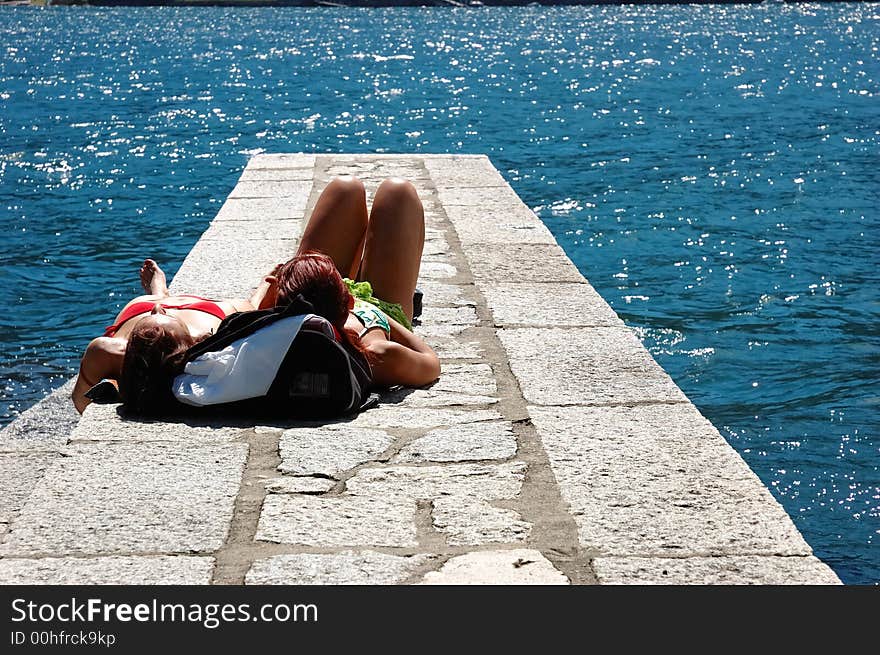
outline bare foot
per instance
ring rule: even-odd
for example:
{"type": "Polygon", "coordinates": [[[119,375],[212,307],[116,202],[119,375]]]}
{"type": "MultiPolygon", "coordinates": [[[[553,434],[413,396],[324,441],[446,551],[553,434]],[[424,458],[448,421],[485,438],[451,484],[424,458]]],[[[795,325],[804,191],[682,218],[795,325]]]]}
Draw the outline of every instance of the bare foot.
{"type": "Polygon", "coordinates": [[[168,293],[166,277],[164,272],[153,259],[146,259],[143,264],[139,272],[141,283],[146,294],[157,295],[165,297],[168,293]]]}

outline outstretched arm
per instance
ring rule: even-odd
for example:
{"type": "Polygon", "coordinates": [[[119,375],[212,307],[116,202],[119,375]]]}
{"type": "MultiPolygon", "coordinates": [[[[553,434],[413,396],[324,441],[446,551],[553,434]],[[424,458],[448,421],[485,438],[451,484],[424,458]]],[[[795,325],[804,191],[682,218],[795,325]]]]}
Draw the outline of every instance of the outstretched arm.
{"type": "Polygon", "coordinates": [[[72,400],[80,415],[91,402],[84,394],[93,386],[105,378],[118,379],[124,354],[124,340],[106,337],[98,337],[90,342],[82,358],[79,371],[72,394],[72,400]]]}
{"type": "Polygon", "coordinates": [[[441,370],[439,358],[430,346],[419,337],[393,319],[389,317],[389,323],[391,327],[391,340],[375,340],[365,346],[371,356],[370,362],[375,382],[380,385],[401,385],[418,387],[431,383],[439,377],[441,370]]]}

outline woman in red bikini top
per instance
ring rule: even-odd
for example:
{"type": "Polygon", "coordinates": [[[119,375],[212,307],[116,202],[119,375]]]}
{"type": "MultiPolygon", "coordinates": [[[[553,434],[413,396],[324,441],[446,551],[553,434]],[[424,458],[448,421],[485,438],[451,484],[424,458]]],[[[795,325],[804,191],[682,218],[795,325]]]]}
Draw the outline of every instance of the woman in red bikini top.
{"type": "Polygon", "coordinates": [[[171,296],[168,291],[165,274],[153,259],[146,259],[140,270],[141,283],[146,294],[133,299],[121,310],[113,325],[106,327],[104,335],[91,341],[82,358],[72,397],[77,410],[81,413],[91,401],[84,393],[104,378],[119,382],[125,360],[136,360],[144,366],[152,364],[161,365],[170,358],[180,354],[196,342],[212,333],[226,316],[235,312],[262,308],[274,301],[266,297],[270,284],[264,279],[248,300],[211,300],[189,295],[171,296]]]}

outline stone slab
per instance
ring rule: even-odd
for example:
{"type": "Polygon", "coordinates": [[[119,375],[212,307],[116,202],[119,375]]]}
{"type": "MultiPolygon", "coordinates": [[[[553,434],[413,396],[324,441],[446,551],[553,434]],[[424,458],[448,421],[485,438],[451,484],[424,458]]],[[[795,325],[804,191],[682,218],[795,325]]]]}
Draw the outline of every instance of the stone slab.
{"type": "Polygon", "coordinates": [[[468,157],[456,157],[451,160],[424,158],[424,165],[437,188],[452,187],[457,188],[480,187],[504,187],[508,184],[486,156],[468,157]]]}
{"type": "Polygon", "coordinates": [[[317,497],[286,494],[271,494],[266,498],[259,521],[256,538],[260,541],[321,547],[378,546],[401,547],[417,546],[415,521],[416,505],[414,500],[401,497],[363,496],[317,497]]]}
{"type": "Polygon", "coordinates": [[[628,328],[530,328],[498,330],[498,335],[508,355],[511,368],[519,383],[524,396],[529,403],[548,405],[578,405],[646,402],[687,402],[686,397],[669,376],[656,362],[628,328]]]}
{"type": "Polygon", "coordinates": [[[476,423],[483,421],[497,420],[502,418],[501,414],[491,409],[469,410],[447,409],[421,409],[414,413],[411,408],[394,405],[386,405],[365,411],[346,423],[354,427],[398,428],[431,428],[476,423]]]}
{"type": "Polygon", "coordinates": [[[427,573],[420,584],[447,585],[561,585],[570,584],[569,579],[538,551],[530,549],[514,549],[510,550],[486,551],[474,552],[451,558],[437,571],[427,573]]]}
{"type": "Polygon", "coordinates": [[[630,407],[528,407],[529,413],[543,444],[564,500],[571,507],[582,547],[607,555],[675,556],[692,555],[811,555],[811,551],[786,513],[742,459],[691,404],[634,406],[630,407]]]}
{"type": "Polygon", "coordinates": [[[592,561],[593,567],[600,584],[673,585],[837,585],[842,584],[836,574],[825,564],[813,556],[782,557],[776,556],[725,556],[719,557],[657,558],[623,557],[601,557],[592,561]]]}
{"type": "Polygon", "coordinates": [[[265,488],[268,493],[320,494],[325,493],[331,490],[337,481],[328,478],[305,476],[283,476],[278,478],[274,478],[266,481],[265,488]]]}
{"type": "Polygon", "coordinates": [[[392,177],[400,177],[415,183],[419,181],[426,181],[430,179],[427,171],[416,158],[412,160],[385,158],[377,158],[369,159],[356,155],[347,160],[337,159],[327,167],[325,173],[326,177],[354,175],[365,181],[373,182],[375,187],[381,180],[392,177]]]}
{"type": "Polygon", "coordinates": [[[173,443],[145,442],[131,445],[83,444],[73,446],[47,470],[29,497],[0,550],[2,556],[46,554],[107,554],[140,552],[191,553],[217,550],[225,541],[248,447],[243,444],[207,444],[196,446],[173,443]]]}
{"type": "Polygon", "coordinates": [[[300,169],[309,169],[310,178],[314,175],[313,169],[317,160],[317,156],[313,154],[301,153],[285,153],[275,154],[261,153],[253,156],[249,159],[245,171],[251,171],[265,169],[283,169],[287,170],[300,169]]]}
{"type": "Polygon", "coordinates": [[[587,283],[485,283],[479,286],[492,313],[494,325],[498,327],[545,327],[550,323],[555,326],[600,327],[624,327],[624,323],[606,301],[587,283]]]}
{"type": "Polygon", "coordinates": [[[428,323],[448,325],[474,326],[478,325],[479,321],[474,307],[470,306],[448,307],[436,307],[432,305],[423,306],[423,312],[420,320],[424,323],[428,323]]]}
{"type": "Polygon", "coordinates": [[[427,555],[397,556],[371,551],[345,551],[337,554],[300,554],[276,556],[255,561],[246,577],[246,584],[255,585],[393,585],[402,583],[434,557],[427,555]]]}
{"type": "Polygon", "coordinates": [[[419,274],[419,280],[417,286],[421,287],[423,280],[447,280],[455,278],[458,274],[458,270],[454,265],[444,262],[433,262],[429,261],[421,263],[419,274]]]}
{"type": "Polygon", "coordinates": [[[245,180],[238,182],[229,195],[228,199],[280,199],[308,197],[312,189],[312,180],[302,181],[245,180]]]}
{"type": "Polygon", "coordinates": [[[419,328],[414,331],[425,340],[434,350],[442,362],[455,359],[481,359],[484,354],[483,347],[478,340],[464,341],[455,337],[443,336],[433,336],[425,335],[419,328]]]}
{"type": "Polygon", "coordinates": [[[466,248],[477,244],[500,246],[507,246],[511,244],[528,245],[555,245],[556,242],[551,232],[529,208],[520,203],[477,206],[445,206],[446,215],[452,223],[460,242],[466,248]]]}
{"type": "Polygon", "coordinates": [[[502,248],[492,245],[480,244],[464,250],[479,290],[487,283],[494,285],[501,281],[514,281],[522,283],[548,282],[573,283],[582,283],[586,280],[559,246],[548,244],[523,244],[511,243],[502,248]]]}
{"type": "Polygon", "coordinates": [[[8,523],[16,517],[27,498],[47,469],[59,455],[48,453],[34,453],[32,454],[0,454],[0,523],[8,523]]]}
{"type": "Polygon", "coordinates": [[[75,378],[71,378],[60,387],[23,412],[13,421],[0,431],[0,451],[43,450],[57,450],[65,445],[72,430],[78,422],[80,417],[71,400],[71,395],[75,382],[75,378]]]}
{"type": "Polygon", "coordinates": [[[499,399],[491,396],[466,394],[430,389],[416,389],[405,387],[400,387],[381,393],[380,402],[385,405],[397,405],[413,409],[447,407],[480,406],[492,405],[498,403],[499,399]]]}
{"type": "Polygon", "coordinates": [[[300,195],[283,198],[229,198],[222,206],[212,222],[219,222],[228,220],[257,222],[268,219],[274,220],[291,219],[304,219],[309,194],[307,192],[300,195]]]}
{"type": "Polygon", "coordinates": [[[335,478],[358,465],[376,459],[392,445],[394,438],[382,430],[355,428],[343,425],[330,425],[317,428],[297,428],[286,430],[282,433],[280,443],[281,463],[278,469],[283,473],[297,475],[318,475],[335,478]]]}
{"type": "MultiPolygon", "coordinates": [[[[251,246],[247,242],[279,239],[299,240],[306,221],[298,219],[267,219],[262,221],[246,221],[226,220],[213,222],[201,236],[201,240],[220,240],[228,242],[225,246],[231,249],[251,246]]],[[[290,253],[291,257],[296,253],[290,253]]]]}
{"type": "Polygon", "coordinates": [[[314,177],[314,171],[312,167],[302,168],[264,168],[260,167],[254,168],[248,167],[243,172],[238,181],[312,181],[314,177]]]}
{"type": "Polygon", "coordinates": [[[252,291],[277,264],[286,261],[296,253],[298,239],[279,239],[249,242],[253,247],[231,249],[224,240],[200,240],[184,261],[169,286],[172,293],[192,293],[208,297],[248,299],[252,291]],[[216,267],[222,263],[223,275],[217,275],[216,267]]]}
{"type": "Polygon", "coordinates": [[[516,461],[502,464],[450,464],[442,466],[409,466],[403,465],[361,469],[346,482],[347,493],[367,498],[383,498],[404,497],[426,500],[452,495],[488,500],[513,498],[519,493],[523,483],[526,467],[524,462],[516,461]]]}
{"type": "Polygon", "coordinates": [[[0,584],[7,585],[192,585],[210,584],[215,560],[210,557],[160,556],[124,557],[119,555],[93,558],[79,558],[67,557],[32,559],[0,559],[0,584]]]}
{"type": "Polygon", "coordinates": [[[435,529],[444,534],[448,545],[455,546],[521,542],[528,538],[531,531],[531,524],[522,520],[519,514],[513,510],[496,508],[484,501],[464,496],[444,496],[433,501],[432,518],[435,529]]]}
{"type": "Polygon", "coordinates": [[[116,403],[105,404],[91,403],[85,410],[78,424],[71,434],[71,441],[106,441],[129,442],[160,441],[176,441],[189,443],[208,441],[230,441],[240,437],[242,433],[241,427],[223,425],[222,421],[218,420],[215,425],[206,424],[200,425],[192,422],[151,420],[147,418],[120,416],[121,405],[116,403]]]}
{"type": "Polygon", "coordinates": [[[457,306],[474,306],[475,302],[467,297],[472,294],[474,289],[473,285],[454,285],[432,280],[423,280],[419,282],[419,287],[423,293],[423,302],[424,308],[434,307],[457,306]]]}
{"type": "Polygon", "coordinates": [[[516,454],[517,446],[511,422],[489,422],[434,430],[404,447],[394,459],[395,462],[457,462],[502,459],[510,458],[516,454]]]}
{"type": "Polygon", "coordinates": [[[492,368],[487,364],[480,363],[476,364],[448,364],[444,366],[440,378],[430,386],[430,390],[476,395],[491,395],[497,393],[497,386],[492,368]]]}

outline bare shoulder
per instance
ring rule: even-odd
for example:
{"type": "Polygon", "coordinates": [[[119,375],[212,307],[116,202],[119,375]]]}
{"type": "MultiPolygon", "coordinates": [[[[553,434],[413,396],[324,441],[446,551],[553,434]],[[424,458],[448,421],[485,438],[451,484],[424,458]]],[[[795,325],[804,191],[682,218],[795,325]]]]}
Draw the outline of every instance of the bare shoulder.
{"type": "Polygon", "coordinates": [[[93,353],[97,356],[104,354],[123,354],[127,343],[125,339],[113,337],[101,336],[91,340],[86,349],[86,353],[93,353]]]}
{"type": "Polygon", "coordinates": [[[118,338],[102,336],[94,339],[88,344],[82,359],[81,368],[90,379],[105,377],[110,373],[115,373],[120,367],[125,352],[126,340],[118,338]]]}

